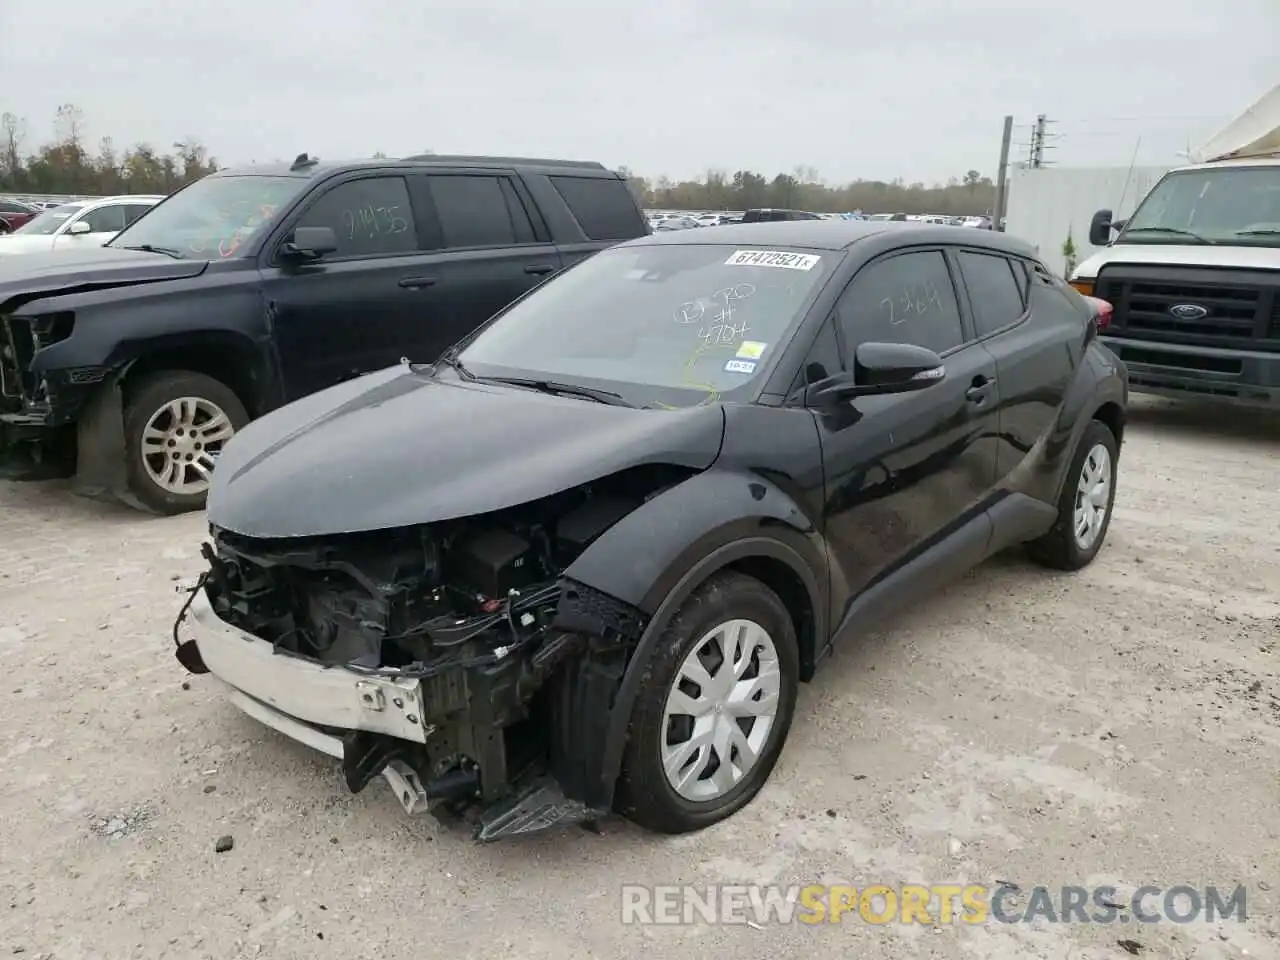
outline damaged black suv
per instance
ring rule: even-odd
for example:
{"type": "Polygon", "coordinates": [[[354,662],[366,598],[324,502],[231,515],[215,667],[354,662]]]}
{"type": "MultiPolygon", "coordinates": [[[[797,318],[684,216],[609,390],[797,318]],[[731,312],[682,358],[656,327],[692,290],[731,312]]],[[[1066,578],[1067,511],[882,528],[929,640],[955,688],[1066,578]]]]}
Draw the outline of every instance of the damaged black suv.
{"type": "Polygon", "coordinates": [[[680,833],[715,823],[749,802],[770,774],[790,727],[798,688],[840,641],[1002,548],[1025,543],[1035,560],[1064,570],[1084,567],[1102,546],[1110,517],[1128,393],[1123,364],[1098,344],[1091,305],[1038,261],[1029,247],[999,233],[831,221],[757,224],[647,237],[602,252],[523,297],[430,366],[403,364],[315,394],[250,423],[224,450],[209,495],[208,568],[174,625],[178,659],[193,673],[214,673],[244,712],[340,760],[352,791],[383,775],[407,810],[469,815],[483,840],[617,811],[654,830],[680,833]]]}

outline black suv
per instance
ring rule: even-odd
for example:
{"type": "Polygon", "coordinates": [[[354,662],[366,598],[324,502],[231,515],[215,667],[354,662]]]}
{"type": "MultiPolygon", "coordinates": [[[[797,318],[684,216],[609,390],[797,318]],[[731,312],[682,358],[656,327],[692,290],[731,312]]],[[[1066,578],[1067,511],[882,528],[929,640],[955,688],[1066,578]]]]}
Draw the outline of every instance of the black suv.
{"type": "Polygon", "coordinates": [[[745,223],[809,220],[819,220],[824,219],[817,214],[805,211],[777,208],[756,208],[745,211],[740,222],[745,223]]]}
{"type": "Polygon", "coordinates": [[[214,173],[169,197],[101,249],[12,257],[0,262],[0,427],[13,453],[30,454],[59,470],[75,470],[83,492],[107,491],[154,511],[172,514],[202,507],[215,460],[227,440],[251,419],[294,399],[403,359],[429,360],[550,275],[616,242],[646,235],[649,228],[624,180],[598,163],[491,157],[429,156],[404,160],[325,164],[302,155],[290,166],[258,167],[214,173]]]}
{"type": "Polygon", "coordinates": [[[174,632],[181,663],[229,682],[235,704],[274,728],[340,758],[352,790],[383,774],[408,810],[478,808],[483,838],[616,809],[658,831],[687,831],[722,819],[749,801],[766,780],[787,735],[800,681],[808,680],[837,643],[858,638],[879,615],[918,604],[923,592],[1017,543],[1051,567],[1080,569],[1099,552],[1111,514],[1128,392],[1122,363],[1099,344],[1092,306],[1042,264],[1027,245],[998,232],[835,221],[738,225],[657,235],[600,252],[509,307],[433,367],[403,366],[310,397],[263,418],[230,444],[212,481],[207,573],[174,632]]]}

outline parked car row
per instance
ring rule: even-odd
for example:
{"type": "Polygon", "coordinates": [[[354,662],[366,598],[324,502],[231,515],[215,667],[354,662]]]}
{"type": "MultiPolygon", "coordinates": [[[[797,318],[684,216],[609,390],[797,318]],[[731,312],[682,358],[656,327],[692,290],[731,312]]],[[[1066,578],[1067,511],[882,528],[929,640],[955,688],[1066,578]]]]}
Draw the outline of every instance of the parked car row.
{"type": "Polygon", "coordinates": [[[127,195],[69,202],[42,210],[9,234],[0,237],[0,257],[86,246],[99,246],[110,240],[162,200],[162,196],[127,195]]]}

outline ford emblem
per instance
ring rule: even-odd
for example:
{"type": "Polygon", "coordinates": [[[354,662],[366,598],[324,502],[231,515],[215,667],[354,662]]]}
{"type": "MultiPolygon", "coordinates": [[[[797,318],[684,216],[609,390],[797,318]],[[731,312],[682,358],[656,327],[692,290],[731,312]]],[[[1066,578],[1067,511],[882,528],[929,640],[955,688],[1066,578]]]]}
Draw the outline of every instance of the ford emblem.
{"type": "Polygon", "coordinates": [[[1168,312],[1177,319],[1189,321],[1199,320],[1207,316],[1209,312],[1207,308],[1197,304],[1177,304],[1170,307],[1168,312]]]}

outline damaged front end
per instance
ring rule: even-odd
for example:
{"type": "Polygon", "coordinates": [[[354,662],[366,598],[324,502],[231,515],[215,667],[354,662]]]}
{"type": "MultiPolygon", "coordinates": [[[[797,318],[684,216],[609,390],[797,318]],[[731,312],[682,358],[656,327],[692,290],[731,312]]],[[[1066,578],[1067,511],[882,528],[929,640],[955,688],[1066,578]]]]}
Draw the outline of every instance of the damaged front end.
{"type": "Polygon", "coordinates": [[[389,531],[279,540],[254,539],[214,528],[204,553],[209,565],[175,628],[179,660],[194,673],[210,672],[230,685],[236,706],[285,734],[341,759],[347,787],[358,792],[380,774],[391,783],[406,811],[464,816],[475,825],[477,839],[487,840],[572,821],[591,821],[609,811],[613,789],[602,773],[606,720],[628,659],[646,624],[642,612],[566,576],[565,571],[597,537],[657,492],[689,476],[689,471],[646,466],[530,504],[487,515],[389,531]],[[195,638],[181,642],[180,627],[195,638]]]}

